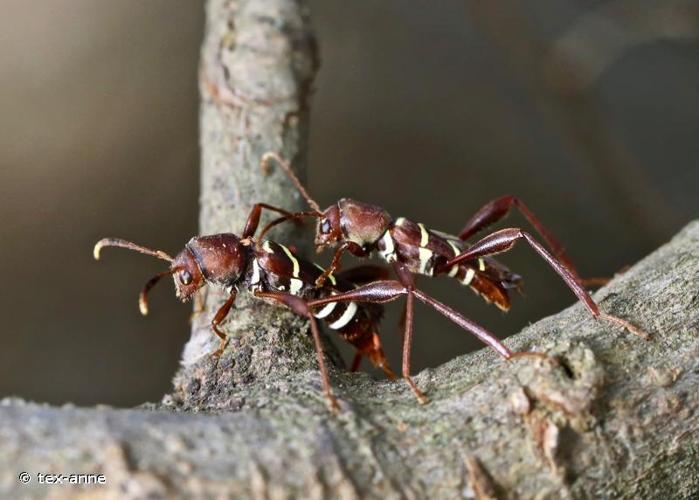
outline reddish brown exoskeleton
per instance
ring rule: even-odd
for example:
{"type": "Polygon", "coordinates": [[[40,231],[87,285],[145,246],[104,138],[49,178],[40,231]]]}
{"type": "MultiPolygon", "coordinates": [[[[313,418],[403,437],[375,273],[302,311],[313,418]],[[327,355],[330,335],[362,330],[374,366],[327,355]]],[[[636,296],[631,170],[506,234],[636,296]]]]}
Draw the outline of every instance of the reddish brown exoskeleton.
{"type": "Polygon", "coordinates": [[[320,336],[315,318],[321,319],[357,350],[354,366],[364,355],[390,378],[395,378],[383,353],[378,331],[378,323],[382,314],[382,307],[372,304],[363,304],[350,301],[329,303],[313,313],[308,300],[327,298],[356,288],[357,283],[348,280],[354,279],[360,283],[385,277],[384,269],[373,266],[362,266],[337,275],[331,275],[324,286],[317,288],[314,283],[324,269],[298,257],[283,245],[268,240],[259,245],[249,239],[242,239],[234,234],[225,233],[192,238],[175,258],[164,252],[147,248],[122,239],[106,238],[99,241],[94,247],[94,255],[97,260],[103,247],[120,247],[130,249],[168,261],[169,269],[156,275],[147,282],[139,296],[139,309],[145,315],[148,311],[147,293],[161,278],[171,275],[174,279],[177,297],[185,302],[206,284],[223,287],[230,295],[211,321],[212,330],[221,340],[221,346],[214,354],[219,356],[225,347],[227,336],[219,327],[230,311],[240,288],[246,288],[257,297],[278,302],[309,319],[325,391],[331,410],[338,407],[330,385],[324,360],[320,336]]]}
{"type": "MultiPolygon", "coordinates": [[[[565,254],[562,246],[522,201],[513,196],[501,197],[483,206],[467,223],[463,230],[456,236],[431,229],[402,217],[393,219],[386,210],[378,206],[344,198],[324,210],[311,198],[294,174],[289,164],[276,153],[265,153],[261,166],[266,169],[270,160],[275,160],[290,178],[311,208],[310,212],[283,215],[266,226],[262,232],[261,237],[272,227],[287,220],[310,216],[318,218],[315,240],[318,251],[330,246],[336,247],[331,265],[315,283],[321,287],[328,276],[339,268],[341,256],[346,250],[357,257],[365,257],[374,252],[394,267],[401,286],[376,284],[367,285],[362,292],[351,291],[333,299],[343,298],[361,301],[405,294],[407,301],[404,317],[405,327],[402,374],[409,382],[413,311],[413,296],[427,302],[432,299],[415,288],[414,273],[428,276],[445,275],[470,287],[487,301],[506,311],[510,308],[509,290],[521,286],[522,279],[490,256],[511,250],[516,241],[523,240],[551,266],[595,318],[603,318],[643,338],[648,338],[647,334],[625,320],[601,311],[583,286],[584,281],[565,254]],[[553,254],[542,245],[530,234],[520,228],[500,229],[469,246],[465,240],[503,218],[512,207],[516,207],[541,235],[553,254]]],[[[414,392],[420,399],[424,399],[422,393],[411,383],[414,392]]],[[[471,323],[469,330],[473,332],[479,327],[471,323]]],[[[511,356],[495,348],[505,359],[511,356]]],[[[477,334],[483,340],[493,347],[489,339],[477,334]]],[[[321,300],[312,303],[322,304],[321,300]]]]}
{"type": "MultiPolygon", "coordinates": [[[[222,340],[217,355],[225,348],[227,337],[219,327],[230,311],[240,288],[245,288],[257,297],[278,302],[309,319],[314,340],[325,392],[332,410],[337,408],[324,361],[320,336],[315,318],[321,319],[333,330],[355,347],[357,353],[351,367],[356,369],[362,356],[366,356],[373,364],[384,371],[389,378],[395,378],[383,353],[378,331],[378,323],[382,314],[381,303],[394,300],[407,292],[399,282],[387,280],[385,269],[374,266],[358,266],[338,275],[330,274],[322,287],[316,286],[316,282],[323,272],[323,268],[298,257],[286,246],[268,240],[257,245],[250,237],[242,239],[230,233],[193,237],[175,258],[162,251],[147,248],[122,239],[106,238],[99,241],[94,247],[94,255],[97,260],[103,247],[122,247],[169,261],[169,269],[156,275],[147,282],[139,296],[139,307],[144,316],[148,311],[147,293],[164,276],[173,276],[177,297],[186,302],[204,285],[216,285],[224,288],[230,296],[215,315],[211,323],[212,330],[222,340]]],[[[414,295],[463,328],[471,331],[505,357],[510,358],[516,355],[484,329],[474,324],[446,305],[416,291],[414,295]]],[[[404,378],[413,390],[416,386],[409,377],[404,378]]],[[[419,401],[423,403],[427,400],[417,392],[419,401]]]]}
{"type": "MultiPolygon", "coordinates": [[[[417,290],[410,290],[397,281],[387,280],[388,274],[384,268],[370,265],[359,266],[338,274],[324,272],[323,268],[301,258],[286,246],[270,241],[257,241],[252,238],[258,228],[262,210],[267,209],[281,213],[285,220],[315,213],[309,212],[292,213],[261,203],[253,207],[246,223],[242,236],[226,233],[192,238],[175,258],[162,251],[147,248],[122,239],[108,238],[100,240],[94,247],[94,256],[97,260],[103,247],[121,247],[156,257],[170,263],[169,269],[156,275],[147,282],[139,296],[139,307],[144,316],[148,311],[147,293],[164,276],[173,276],[177,296],[185,302],[206,284],[223,287],[230,295],[211,321],[212,330],[222,340],[216,355],[224,351],[227,337],[219,327],[230,311],[240,288],[245,288],[257,297],[278,302],[309,319],[325,391],[331,410],[337,408],[324,361],[320,336],[315,318],[322,319],[328,326],[355,347],[357,353],[351,367],[355,370],[364,355],[390,378],[395,378],[384,355],[378,332],[378,324],[383,311],[381,304],[408,294],[408,302],[415,297],[429,305],[458,325],[474,334],[508,360],[516,355],[538,355],[534,353],[514,353],[488,331],[465,318],[454,310],[417,290]],[[319,286],[321,276],[325,278],[319,286]]],[[[404,378],[422,404],[427,401],[407,373],[404,378]]],[[[412,309],[407,322],[412,323],[412,309]]]]}

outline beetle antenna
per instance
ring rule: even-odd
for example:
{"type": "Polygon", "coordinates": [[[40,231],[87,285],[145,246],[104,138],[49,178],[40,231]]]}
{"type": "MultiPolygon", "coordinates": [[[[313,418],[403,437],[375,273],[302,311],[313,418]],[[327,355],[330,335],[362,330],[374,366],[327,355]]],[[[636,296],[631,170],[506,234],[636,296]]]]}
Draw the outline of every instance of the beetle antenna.
{"type": "Polygon", "coordinates": [[[274,152],[267,152],[263,154],[260,164],[262,169],[266,171],[268,168],[268,164],[270,160],[274,159],[286,173],[308,204],[314,211],[318,213],[318,216],[322,215],[319,205],[312,199],[291,168],[290,164],[281,157],[281,156],[274,152]]]}
{"type": "Polygon", "coordinates": [[[139,309],[142,315],[146,316],[149,312],[147,295],[150,290],[154,286],[159,282],[161,278],[171,275],[178,271],[182,269],[182,268],[178,266],[167,271],[159,273],[151,278],[144,286],[142,290],[139,295],[139,309]]]}
{"type": "Polygon", "coordinates": [[[170,262],[174,261],[172,257],[166,253],[160,250],[153,250],[119,238],[105,238],[97,242],[93,250],[94,259],[99,261],[102,248],[107,247],[119,247],[132,250],[170,262]]]}

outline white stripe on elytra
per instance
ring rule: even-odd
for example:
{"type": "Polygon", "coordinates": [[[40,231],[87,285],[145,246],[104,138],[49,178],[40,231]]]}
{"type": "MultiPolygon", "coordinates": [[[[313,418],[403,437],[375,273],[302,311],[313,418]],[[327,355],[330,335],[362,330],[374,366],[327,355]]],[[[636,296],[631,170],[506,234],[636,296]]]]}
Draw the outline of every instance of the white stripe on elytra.
{"type": "Polygon", "coordinates": [[[293,268],[292,273],[293,278],[299,278],[300,267],[298,259],[294,256],[288,248],[282,244],[278,243],[278,244],[282,249],[292,263],[293,268]]]}
{"type": "Polygon", "coordinates": [[[304,283],[301,279],[295,278],[290,278],[290,288],[289,292],[294,295],[297,295],[299,291],[303,288],[304,283]]]}
{"type": "Polygon", "coordinates": [[[479,258],[478,261],[478,265],[480,272],[485,271],[485,263],[483,259],[479,258]]]}
{"type": "Polygon", "coordinates": [[[469,267],[466,272],[466,273],[462,281],[460,282],[464,285],[469,285],[473,279],[475,275],[475,270],[469,267]]]}
{"type": "Polygon", "coordinates": [[[429,239],[429,234],[426,229],[423,223],[418,223],[418,226],[421,234],[420,247],[425,247],[428,245],[429,239]]]}
{"type": "Polygon", "coordinates": [[[340,329],[347,325],[353,318],[357,310],[357,306],[355,302],[350,302],[347,308],[339,319],[329,325],[330,328],[336,330],[340,329]]]}
{"type": "Polygon", "coordinates": [[[259,283],[260,279],[260,268],[258,262],[256,258],[254,258],[253,261],[253,271],[250,283],[252,285],[259,283]]]}
{"type": "Polygon", "coordinates": [[[313,314],[317,318],[322,319],[326,317],[332,313],[338,303],[336,302],[331,302],[327,304],[321,309],[321,310],[313,314]]]}
{"type": "MultiPolygon", "coordinates": [[[[447,243],[449,244],[452,249],[454,253],[454,257],[455,257],[460,254],[460,249],[456,246],[454,242],[448,239],[447,238],[447,243]]],[[[458,272],[459,268],[459,264],[454,264],[451,268],[448,274],[448,276],[452,278],[455,277],[458,272]]]]}
{"type": "Polygon", "coordinates": [[[264,241],[262,247],[265,252],[270,253],[274,253],[274,250],[272,249],[269,241],[264,241]]]}
{"type": "Polygon", "coordinates": [[[432,269],[427,269],[428,264],[433,254],[433,252],[425,247],[429,244],[429,234],[425,227],[423,223],[418,223],[418,228],[419,226],[421,236],[420,243],[420,247],[418,248],[419,264],[419,273],[423,274],[432,275],[432,269]]]}
{"type": "Polygon", "coordinates": [[[385,248],[380,253],[381,257],[385,259],[388,264],[396,260],[395,249],[394,243],[389,231],[387,230],[384,234],[381,240],[385,248]]]}
{"type": "Polygon", "coordinates": [[[405,223],[406,219],[403,217],[398,217],[400,218],[396,219],[395,224],[397,226],[401,226],[405,223]]]}
{"type": "Polygon", "coordinates": [[[422,274],[432,275],[432,269],[427,270],[427,266],[429,261],[433,254],[433,253],[430,249],[420,247],[418,250],[420,263],[419,272],[422,274]]]}

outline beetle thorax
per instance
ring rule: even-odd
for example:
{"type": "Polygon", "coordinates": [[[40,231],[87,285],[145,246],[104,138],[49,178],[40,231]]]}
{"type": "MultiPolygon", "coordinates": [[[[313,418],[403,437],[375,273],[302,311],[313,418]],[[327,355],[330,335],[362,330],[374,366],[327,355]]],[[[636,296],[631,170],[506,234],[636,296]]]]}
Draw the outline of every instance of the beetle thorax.
{"type": "Polygon", "coordinates": [[[236,235],[229,233],[195,237],[186,246],[192,255],[207,282],[226,286],[234,284],[246,270],[249,258],[247,249],[240,243],[240,239],[236,235]]]}
{"type": "Polygon", "coordinates": [[[386,231],[389,227],[391,220],[390,215],[382,208],[378,206],[364,203],[345,198],[340,200],[338,204],[340,211],[340,222],[345,240],[353,242],[363,247],[373,247],[386,231]]]}

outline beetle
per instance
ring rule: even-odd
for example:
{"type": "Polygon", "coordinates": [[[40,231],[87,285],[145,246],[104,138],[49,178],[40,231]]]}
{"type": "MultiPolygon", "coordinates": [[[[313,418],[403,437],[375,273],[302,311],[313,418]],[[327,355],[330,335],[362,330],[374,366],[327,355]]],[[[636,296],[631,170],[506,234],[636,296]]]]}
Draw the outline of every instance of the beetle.
{"type": "MultiPolygon", "coordinates": [[[[472,216],[458,236],[427,228],[424,224],[401,217],[395,219],[382,207],[347,198],[342,199],[323,210],[309,194],[294,173],[289,163],[275,152],[266,152],[261,159],[261,167],[268,172],[270,162],[275,161],[290,179],[310,207],[310,211],[282,215],[268,224],[261,233],[260,238],[271,228],[288,220],[309,217],[317,218],[315,244],[318,251],[331,247],[336,247],[331,264],[315,283],[321,287],[328,276],[340,268],[340,259],[345,251],[359,257],[366,257],[375,252],[386,262],[392,265],[407,298],[404,314],[405,331],[404,336],[402,376],[409,378],[412,335],[413,295],[418,299],[413,275],[437,276],[445,275],[471,288],[488,302],[507,312],[510,307],[509,289],[521,290],[522,278],[491,257],[509,250],[520,240],[525,241],[563,280],[594,318],[604,319],[644,339],[650,338],[647,334],[626,320],[600,310],[583,285],[588,281],[582,279],[559,242],[526,205],[517,197],[505,196],[487,203],[472,216]],[[545,241],[551,252],[529,233],[520,228],[507,228],[496,231],[469,245],[467,239],[505,217],[513,207],[519,210],[545,241]]],[[[347,292],[344,297],[357,299],[357,293],[347,292]]],[[[416,395],[424,397],[415,387],[416,395]]]]}
{"type": "MultiPolygon", "coordinates": [[[[258,298],[274,301],[309,319],[325,393],[330,409],[334,412],[338,407],[330,383],[323,356],[322,346],[316,318],[321,319],[332,329],[354,346],[357,352],[351,368],[356,369],[364,355],[390,378],[395,378],[383,352],[378,332],[378,325],[382,312],[381,304],[398,298],[407,293],[409,303],[415,297],[429,305],[464,329],[471,332],[506,359],[527,355],[547,357],[536,353],[514,353],[488,331],[464,317],[458,312],[417,290],[405,288],[399,281],[387,280],[385,269],[375,266],[360,266],[337,275],[296,255],[292,250],[280,243],[253,238],[259,226],[261,214],[264,209],[279,213],[284,221],[314,215],[316,211],[294,213],[263,203],[257,203],[251,209],[241,236],[229,233],[193,237],[175,258],[163,251],[151,249],[119,238],[105,238],[97,242],[93,251],[94,259],[99,259],[103,247],[121,247],[155,257],[170,263],[169,268],[148,280],[139,296],[139,307],[142,314],[148,314],[148,292],[164,277],[173,276],[178,299],[186,301],[205,285],[224,287],[229,297],[215,314],[211,322],[212,331],[221,339],[220,347],[213,355],[220,355],[226,346],[227,335],[219,328],[233,306],[240,288],[245,288],[258,298]]],[[[404,369],[403,378],[421,403],[428,401],[404,369]]],[[[405,321],[410,326],[407,331],[412,332],[412,307],[405,321]]],[[[403,365],[411,353],[403,349],[403,365]]]]}
{"type": "Polygon", "coordinates": [[[184,302],[192,298],[197,291],[206,285],[223,287],[229,296],[211,320],[212,331],[221,339],[220,348],[212,354],[219,356],[226,346],[227,337],[220,327],[233,306],[240,288],[246,288],[257,297],[278,302],[309,319],[325,393],[330,407],[334,411],[338,407],[330,385],[316,319],[321,319],[357,350],[353,366],[355,370],[364,355],[390,378],[395,378],[383,351],[378,331],[382,310],[380,306],[350,301],[329,303],[313,313],[304,300],[310,298],[323,298],[355,289],[357,285],[348,280],[354,275],[364,280],[372,280],[385,274],[383,269],[372,266],[361,266],[336,276],[330,275],[327,284],[319,288],[315,286],[315,281],[324,269],[298,257],[282,244],[266,241],[259,245],[248,239],[242,239],[231,233],[193,237],[175,258],[160,250],[153,250],[119,238],[104,238],[95,245],[93,255],[98,260],[103,247],[120,247],[150,255],[169,262],[169,268],[148,280],[139,295],[139,309],[144,316],[148,313],[148,293],[163,277],[173,276],[177,298],[184,302]]]}
{"type": "MultiPolygon", "coordinates": [[[[324,389],[330,409],[335,412],[338,407],[330,383],[323,356],[321,340],[315,318],[321,319],[333,330],[355,347],[357,353],[351,367],[356,369],[363,355],[392,379],[396,377],[389,366],[383,351],[377,327],[383,311],[377,305],[397,299],[409,292],[400,282],[386,279],[387,274],[384,269],[376,266],[358,266],[337,275],[330,274],[326,284],[318,288],[315,283],[324,269],[297,256],[287,246],[267,240],[257,244],[250,237],[241,238],[231,232],[191,238],[179,255],[172,257],[162,250],[155,250],[118,238],[105,238],[98,241],[93,250],[94,258],[99,260],[103,247],[121,247],[155,257],[170,263],[169,268],[148,280],[139,295],[139,309],[143,315],[148,314],[148,293],[163,277],[173,276],[177,297],[184,302],[192,298],[197,291],[206,285],[223,287],[229,295],[226,301],[215,314],[211,322],[212,331],[220,338],[221,345],[214,355],[220,355],[226,346],[227,335],[219,328],[233,306],[239,290],[245,288],[258,298],[275,301],[309,319],[324,389]]],[[[415,296],[463,328],[473,333],[507,360],[522,356],[547,357],[537,353],[513,352],[489,332],[452,309],[415,289],[408,297],[415,296]]],[[[421,403],[428,402],[408,374],[404,379],[421,403]]],[[[407,319],[412,324],[412,315],[407,319]]]]}

